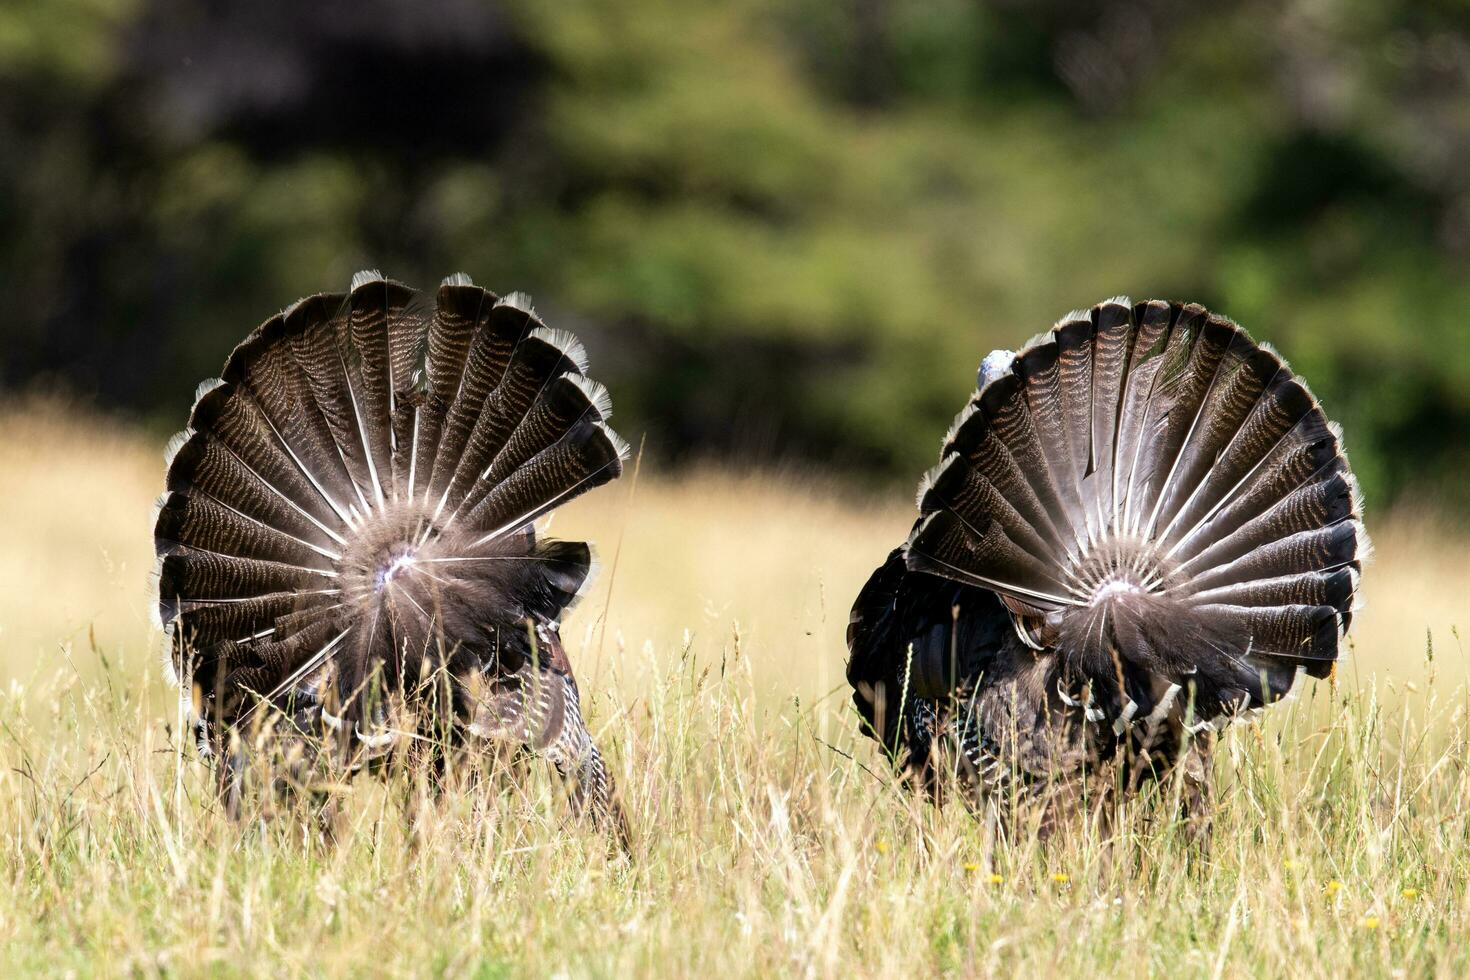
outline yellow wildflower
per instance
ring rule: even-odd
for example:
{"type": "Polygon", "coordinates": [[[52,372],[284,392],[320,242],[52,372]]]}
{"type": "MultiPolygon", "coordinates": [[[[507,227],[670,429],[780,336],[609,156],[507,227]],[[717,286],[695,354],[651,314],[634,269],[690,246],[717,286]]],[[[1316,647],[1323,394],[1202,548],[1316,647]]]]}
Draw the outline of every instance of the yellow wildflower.
{"type": "Polygon", "coordinates": [[[1067,873],[1054,873],[1051,877],[1053,882],[1060,884],[1065,884],[1070,882],[1070,877],[1067,873]]]}
{"type": "Polygon", "coordinates": [[[963,870],[968,873],[973,873],[979,871],[979,865],[974,862],[967,862],[963,864],[963,870]]]}
{"type": "Polygon", "coordinates": [[[989,876],[989,880],[992,885],[999,885],[1004,883],[1004,878],[1001,874],[993,873],[989,876]]]}
{"type": "Polygon", "coordinates": [[[1326,883],[1325,890],[1329,896],[1334,895],[1342,888],[1342,883],[1338,880],[1334,879],[1326,883]]]}
{"type": "Polygon", "coordinates": [[[1404,898],[1412,900],[1418,898],[1421,892],[1416,888],[1411,887],[1407,887],[1403,889],[1401,893],[1404,898]]]}
{"type": "Polygon", "coordinates": [[[1380,919],[1375,916],[1367,916],[1362,921],[1362,927],[1368,930],[1376,930],[1380,924],[1380,919]]]}
{"type": "Polygon", "coordinates": [[[889,846],[886,840],[880,839],[875,844],[876,851],[881,855],[886,855],[889,850],[889,846]]]}

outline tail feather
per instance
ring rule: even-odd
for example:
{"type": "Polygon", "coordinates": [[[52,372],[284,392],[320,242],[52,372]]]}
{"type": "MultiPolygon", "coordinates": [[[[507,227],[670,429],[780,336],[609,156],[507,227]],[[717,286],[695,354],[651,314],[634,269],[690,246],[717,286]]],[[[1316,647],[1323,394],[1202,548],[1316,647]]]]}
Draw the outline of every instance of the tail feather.
{"type": "MultiPolygon", "coordinates": [[[[1061,345],[1052,341],[1019,354],[1013,363],[1012,369],[1021,382],[1025,398],[1025,411],[1016,413],[1028,422],[1039,456],[1033,457],[1044,463],[1050,480],[1046,489],[1053,494],[1072,538],[1085,538],[1087,523],[1084,511],[1079,473],[1075,470],[1068,428],[1069,414],[1062,386],[1060,362],[1061,345]]],[[[1024,453],[1033,447],[1029,439],[1021,448],[1024,453]]]]}
{"type": "Polygon", "coordinates": [[[174,623],[180,644],[187,648],[198,647],[198,637],[209,638],[227,637],[243,639],[263,629],[272,628],[287,617],[324,608],[335,601],[335,597],[292,590],[266,593],[249,598],[215,600],[193,599],[180,601],[177,597],[166,599],[162,618],[167,623],[174,623]]]}
{"type": "Polygon", "coordinates": [[[249,467],[221,441],[207,432],[191,432],[172,457],[166,485],[169,491],[206,496],[216,501],[228,500],[231,508],[246,516],[320,548],[336,549],[346,542],[343,537],[249,467]]]}
{"type": "Polygon", "coordinates": [[[340,554],[288,534],[230,508],[206,494],[171,492],[166,496],[155,523],[155,536],[158,547],[165,548],[183,542],[217,554],[245,558],[259,558],[300,567],[330,571],[340,554]]]}
{"type": "MultiPolygon", "coordinates": [[[[1355,482],[1335,436],[1317,439],[1307,436],[1283,443],[1264,461],[1258,473],[1227,503],[1206,520],[1192,528],[1186,536],[1182,531],[1163,540],[1167,556],[1179,561],[1189,561],[1219,541],[1224,541],[1279,507],[1286,497],[1306,494],[1314,487],[1341,485],[1347,496],[1349,514],[1336,507],[1332,520],[1324,519],[1319,523],[1327,523],[1358,513],[1360,508],[1355,482]]],[[[1282,526],[1277,533],[1286,533],[1288,528],[1282,526]]]]}
{"type": "Polygon", "coordinates": [[[983,520],[975,534],[970,533],[963,522],[950,511],[938,511],[931,515],[910,537],[909,566],[911,570],[931,571],[969,584],[996,590],[1043,608],[1058,609],[1070,604],[1068,588],[1044,562],[1029,554],[1012,540],[999,522],[993,519],[983,520]]]}
{"type": "Polygon", "coordinates": [[[315,302],[305,299],[292,310],[268,321],[232,354],[222,373],[222,380],[246,392],[260,418],[301,463],[300,468],[313,475],[334,498],[346,504],[351,502],[349,472],[328,420],[313,394],[310,378],[293,354],[289,340],[293,318],[300,319],[299,309],[315,302]]]}
{"type": "Polygon", "coordinates": [[[1122,409],[1116,441],[1115,500],[1114,523],[1123,530],[1130,530],[1135,526],[1138,501],[1137,484],[1144,447],[1152,443],[1153,435],[1148,426],[1159,418],[1153,398],[1164,362],[1162,357],[1173,313],[1167,304],[1152,302],[1138,306],[1135,312],[1137,323],[1131,358],[1124,382],[1122,409]]]}
{"type": "Polygon", "coordinates": [[[1014,460],[1033,463],[1025,473],[1032,495],[1044,511],[1047,521],[1056,531],[1068,549],[1074,547],[1080,538],[1052,471],[1045,465],[1033,465],[1045,462],[1046,456],[1023,391],[1023,381],[1018,375],[1012,374],[1000,377],[979,393],[980,410],[1014,460]]]}
{"type": "MultiPolygon", "coordinates": [[[[946,458],[923,484],[919,500],[920,509],[926,512],[947,510],[963,521],[965,513],[991,513],[1019,548],[1032,555],[1046,554],[1051,546],[993,483],[977,472],[962,456],[956,454],[946,458]]],[[[980,533],[978,528],[968,527],[973,534],[980,533]]]]}
{"type": "Polygon", "coordinates": [[[427,321],[415,294],[408,290],[408,298],[401,307],[391,307],[387,320],[387,332],[390,378],[391,436],[390,441],[394,494],[406,500],[412,497],[410,482],[417,483],[417,458],[416,433],[426,406],[427,381],[425,359],[427,355],[427,321]]]}
{"type": "Polygon", "coordinates": [[[1357,567],[1358,553],[1358,528],[1353,520],[1345,520],[1331,526],[1303,531],[1270,541],[1232,561],[1206,569],[1191,577],[1190,586],[1193,591],[1203,591],[1262,578],[1275,578],[1287,575],[1326,571],[1347,567],[1357,567]]]}
{"type": "Polygon", "coordinates": [[[1082,521],[1090,538],[1104,526],[1098,518],[1100,512],[1095,483],[1087,478],[1095,471],[1092,393],[1095,331],[1089,319],[1076,319],[1059,325],[1055,331],[1058,354],[1058,390],[1063,406],[1062,428],[1068,453],[1067,468],[1071,478],[1068,484],[1081,504],[1082,521]]]}
{"type": "Polygon", "coordinates": [[[1278,657],[1301,663],[1316,661],[1329,663],[1336,660],[1340,623],[1338,611],[1330,606],[1292,605],[1257,607],[1206,604],[1194,607],[1195,615],[1216,619],[1222,631],[1245,634],[1251,637],[1249,652],[1254,657],[1278,657]]]}
{"type": "Polygon", "coordinates": [[[1174,481],[1171,485],[1156,528],[1161,536],[1167,538],[1170,529],[1178,527],[1182,509],[1197,498],[1204,485],[1204,480],[1230,445],[1240,426],[1281,366],[1270,352],[1257,348],[1243,331],[1237,331],[1201,406],[1194,435],[1182,450],[1174,481]]]}
{"type": "Polygon", "coordinates": [[[1319,481],[1305,483],[1279,497],[1261,513],[1231,530],[1209,527],[1210,535],[1214,542],[1183,561],[1178,571],[1196,570],[1200,572],[1225,566],[1266,546],[1300,532],[1307,532],[1350,521],[1355,507],[1354,492],[1345,473],[1325,474],[1319,481]]]}
{"type": "Polygon", "coordinates": [[[347,367],[355,408],[369,448],[369,460],[379,504],[392,497],[400,481],[393,469],[393,417],[397,391],[407,387],[407,366],[403,349],[411,346],[405,335],[414,329],[409,308],[414,294],[406,286],[381,278],[367,278],[355,283],[349,297],[350,346],[347,367]]]}
{"type": "Polygon", "coordinates": [[[206,650],[205,655],[217,664],[227,689],[249,685],[248,695],[268,700],[285,679],[314,651],[323,649],[342,633],[342,625],[339,619],[320,614],[289,635],[222,642],[206,650]],[[232,672],[252,670],[250,675],[238,674],[232,677],[232,672]]]}
{"type": "Polygon", "coordinates": [[[174,545],[164,552],[160,567],[160,591],[162,595],[204,599],[248,599],[263,593],[302,590],[334,589],[336,574],[277,561],[231,556],[185,545],[174,545]]]}
{"type": "Polygon", "coordinates": [[[206,432],[221,442],[229,452],[293,505],[322,525],[330,526],[348,521],[347,501],[325,484],[319,467],[314,469],[286,442],[274,424],[245,389],[226,382],[208,393],[195,404],[189,426],[197,432],[206,432]]]}
{"type": "Polygon", "coordinates": [[[1058,551],[1066,551],[1071,540],[1069,524],[1059,525],[1031,483],[1027,472],[1019,460],[1028,458],[1015,456],[992,425],[977,400],[963,412],[943,450],[943,457],[958,455],[1005,498],[1033,531],[1043,537],[1058,551]]]}
{"type": "Polygon", "coordinates": [[[1348,610],[1358,583],[1358,574],[1349,567],[1329,571],[1313,571],[1223,585],[1195,592],[1191,598],[1194,603],[1260,607],[1301,605],[1316,606],[1329,606],[1339,610],[1348,610]]]}
{"type": "Polygon", "coordinates": [[[479,328],[498,298],[494,294],[468,283],[446,280],[439,288],[435,309],[427,330],[424,373],[426,387],[423,410],[420,415],[416,449],[414,491],[421,496],[429,487],[448,413],[458,394],[465,372],[471,345],[479,328]]]}
{"type": "Polygon", "coordinates": [[[448,499],[451,483],[456,480],[472,436],[488,398],[500,383],[520,342],[536,325],[524,311],[500,301],[490,306],[472,337],[460,380],[446,416],[429,486],[429,495],[432,500],[448,499]]]}
{"type": "MultiPolygon", "coordinates": [[[[570,432],[574,425],[583,420],[602,421],[606,418],[601,404],[605,399],[605,389],[580,375],[566,374],[552,381],[514,429],[479,481],[479,488],[486,490],[500,484],[541,450],[555,444],[570,432]]],[[[478,498],[466,502],[472,507],[478,498]]]]}
{"type": "Polygon", "coordinates": [[[1172,527],[1187,539],[1197,532],[1203,524],[1250,486],[1272,454],[1300,424],[1315,427],[1309,420],[1315,411],[1320,419],[1320,411],[1310,393],[1293,379],[1283,364],[1239,426],[1233,437],[1199,485],[1198,491],[1174,519],[1172,527]]]}
{"type": "Polygon", "coordinates": [[[1238,330],[1234,325],[1217,318],[1208,318],[1202,308],[1186,307],[1171,335],[1170,346],[1175,362],[1164,365],[1165,376],[1158,392],[1162,406],[1154,436],[1149,442],[1145,454],[1148,464],[1141,492],[1144,499],[1152,499],[1154,503],[1148,514],[1140,520],[1140,530],[1151,538],[1170,515],[1165,509],[1170,501],[1186,448],[1198,431],[1206,398],[1219,377],[1219,369],[1238,330]]]}
{"type": "Polygon", "coordinates": [[[545,592],[531,603],[535,612],[548,620],[555,620],[563,610],[574,604],[581,594],[593,569],[593,560],[590,547],[584,542],[540,541],[533,550],[533,559],[540,571],[539,581],[544,585],[545,592]]]}
{"type": "Polygon", "coordinates": [[[982,387],[950,432],[937,467],[920,484],[920,519],[906,544],[906,567],[998,592],[1029,643],[1058,645],[1068,665],[1105,681],[1130,663],[1161,688],[1191,683],[1197,711],[1205,718],[1280,697],[1289,690],[1293,663],[1319,675],[1333,663],[1349,622],[1366,547],[1357,490],[1337,435],[1308,389],[1270,348],[1256,345],[1240,327],[1195,305],[1107,301],[1085,315],[1074,315],[1015,355],[1008,370],[982,372],[982,387]]]}
{"type": "Polygon", "coordinates": [[[348,477],[342,496],[362,514],[370,511],[376,498],[374,478],[368,467],[367,435],[361,423],[353,384],[349,384],[347,355],[350,346],[347,294],[322,294],[297,304],[288,313],[286,319],[286,346],[301,372],[303,397],[309,397],[321,414],[331,439],[331,449],[348,477]]]}
{"type": "Polygon", "coordinates": [[[447,505],[457,509],[480,481],[525,418],[528,412],[547,390],[555,378],[578,369],[577,359],[557,344],[563,339],[534,328],[515,348],[502,378],[487,397],[448,487],[447,505]]]}
{"type": "Polygon", "coordinates": [[[471,526],[490,529],[492,534],[522,525],[539,517],[547,511],[619,476],[628,453],[628,446],[601,422],[587,422],[577,426],[567,435],[538,453],[492,489],[469,510],[468,521],[471,526]]]}
{"type": "Polygon", "coordinates": [[[1093,435],[1091,453],[1093,466],[1090,483],[1098,503],[1098,525],[1105,529],[1112,523],[1117,507],[1118,434],[1122,416],[1124,385],[1134,339],[1130,310],[1124,303],[1108,302],[1095,307],[1089,318],[1095,329],[1091,397],[1093,435]]]}

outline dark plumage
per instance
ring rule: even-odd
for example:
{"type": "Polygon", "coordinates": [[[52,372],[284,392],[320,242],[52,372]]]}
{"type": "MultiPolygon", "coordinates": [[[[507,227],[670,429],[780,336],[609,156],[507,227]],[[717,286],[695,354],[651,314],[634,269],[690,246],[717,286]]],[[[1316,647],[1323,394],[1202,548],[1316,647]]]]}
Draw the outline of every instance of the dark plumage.
{"type": "Polygon", "coordinates": [[[871,576],[852,609],[848,674],[864,731],[881,741],[906,771],[936,793],[951,769],[984,799],[1001,787],[1053,799],[1070,799],[1091,774],[1110,774],[1111,785],[1131,788],[1182,763],[1196,799],[1204,796],[1210,732],[1287,695],[1299,674],[1328,677],[1351,619],[1366,543],[1356,489],[1336,428],[1280,357],[1232,323],[1195,305],[1112,301],[1070,316],[1018,353],[997,352],[984,359],[977,391],[944,440],[939,464],[920,482],[918,519],[907,541],[871,576]]]}
{"type": "Polygon", "coordinates": [[[577,686],[558,634],[559,618],[587,581],[592,559],[587,544],[539,539],[533,523],[556,506],[620,475],[628,447],[605,425],[612,406],[604,388],[586,377],[586,356],[574,336],[546,328],[517,294],[502,299],[457,274],[444,281],[431,308],[410,289],[373,273],[359,273],[349,293],[311,296],[266,322],[234,349],[219,379],[202,384],[187,427],[170,446],[167,485],[156,519],[159,612],[186,705],[197,720],[204,752],[219,755],[222,785],[232,803],[238,792],[242,747],[260,743],[265,726],[353,769],[420,735],[509,743],[549,759],[571,781],[574,804],[600,821],[622,827],[612,784],[580,715],[577,686]]]}

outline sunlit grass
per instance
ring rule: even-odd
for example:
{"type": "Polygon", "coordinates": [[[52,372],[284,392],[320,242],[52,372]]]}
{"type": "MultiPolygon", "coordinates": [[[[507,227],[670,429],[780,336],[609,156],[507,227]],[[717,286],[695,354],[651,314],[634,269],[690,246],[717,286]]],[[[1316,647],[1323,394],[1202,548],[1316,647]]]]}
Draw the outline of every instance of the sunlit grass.
{"type": "Polygon", "coordinates": [[[256,810],[240,825],[217,814],[208,773],[178,741],[147,615],[148,509],[163,469],[153,441],[122,427],[33,406],[0,414],[0,466],[9,486],[0,508],[0,972],[139,974],[694,975],[1162,974],[1167,975],[1463,975],[1470,810],[1465,655],[1453,627],[1470,584],[1461,545],[1425,518],[1397,514],[1375,522],[1379,558],[1364,580],[1368,603],[1355,629],[1356,651],[1333,685],[1315,684],[1261,725],[1229,732],[1216,756],[1219,807],[1209,856],[1191,852],[1184,831],[1148,804],[1124,811],[1108,834],[1080,821],[1044,844],[1022,826],[1004,841],[956,805],[940,811],[906,798],[856,731],[841,678],[848,604],[858,585],[911,521],[904,493],[876,505],[821,480],[698,473],[678,479],[631,475],[560,513],[553,531],[596,538],[604,569],[565,629],[596,731],[623,789],[636,837],[627,857],[569,826],[555,786],[539,768],[526,780],[457,785],[435,800],[411,771],[349,784],[334,841],[325,841],[311,812],[256,810]]]}

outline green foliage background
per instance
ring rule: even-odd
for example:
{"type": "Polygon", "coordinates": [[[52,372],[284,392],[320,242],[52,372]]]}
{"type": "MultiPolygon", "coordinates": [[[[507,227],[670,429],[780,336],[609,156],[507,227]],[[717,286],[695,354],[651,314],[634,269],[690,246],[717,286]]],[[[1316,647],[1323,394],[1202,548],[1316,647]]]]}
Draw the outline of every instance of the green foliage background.
{"type": "Polygon", "coordinates": [[[460,268],[496,290],[526,289],[548,320],[581,333],[617,399],[621,427],[662,457],[800,458],[874,480],[911,480],[929,463],[986,350],[1019,344],[1068,311],[1116,294],[1204,301],[1280,347],[1342,422],[1372,504],[1445,492],[1470,472],[1470,5],[1460,0],[1287,0],[1283,2],[852,0],[588,0],[297,5],[274,0],[229,8],[179,0],[0,0],[0,384],[64,386],[177,426],[194,386],[250,327],[300,295],[342,287],[355,269],[374,266],[423,287],[460,268]]]}

